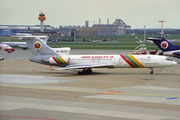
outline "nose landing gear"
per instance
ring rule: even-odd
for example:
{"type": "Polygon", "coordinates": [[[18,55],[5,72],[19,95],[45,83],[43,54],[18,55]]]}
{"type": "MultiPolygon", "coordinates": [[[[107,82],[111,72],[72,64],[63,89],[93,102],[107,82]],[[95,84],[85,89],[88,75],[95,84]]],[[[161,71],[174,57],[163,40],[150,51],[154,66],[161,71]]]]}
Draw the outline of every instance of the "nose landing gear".
{"type": "Polygon", "coordinates": [[[150,74],[153,74],[153,68],[148,68],[151,69],[150,74]]]}

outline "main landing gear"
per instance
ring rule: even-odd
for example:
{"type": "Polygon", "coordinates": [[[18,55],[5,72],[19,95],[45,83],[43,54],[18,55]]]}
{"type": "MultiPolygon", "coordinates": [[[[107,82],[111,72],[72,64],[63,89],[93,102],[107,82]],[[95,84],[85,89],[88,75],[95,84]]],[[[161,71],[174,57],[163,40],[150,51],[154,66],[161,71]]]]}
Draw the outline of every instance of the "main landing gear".
{"type": "Polygon", "coordinates": [[[89,69],[83,69],[83,70],[78,72],[78,75],[87,75],[93,72],[92,71],[92,70],[88,68],[89,69]]]}
{"type": "Polygon", "coordinates": [[[151,69],[150,74],[153,74],[153,68],[148,68],[151,69]]]}

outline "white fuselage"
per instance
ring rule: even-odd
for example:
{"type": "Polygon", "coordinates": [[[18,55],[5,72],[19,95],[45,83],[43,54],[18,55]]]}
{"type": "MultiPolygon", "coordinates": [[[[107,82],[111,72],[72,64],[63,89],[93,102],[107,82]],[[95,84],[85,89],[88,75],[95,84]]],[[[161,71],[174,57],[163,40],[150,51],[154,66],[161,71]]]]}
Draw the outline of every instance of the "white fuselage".
{"type": "MultiPolygon", "coordinates": [[[[20,47],[27,48],[28,46],[26,42],[1,42],[1,44],[6,44],[12,47],[20,47]]],[[[47,41],[49,37],[47,36],[36,36],[35,35],[36,39],[40,39],[41,40],[46,44],[47,44],[47,41]]],[[[34,37],[32,35],[28,36],[28,35],[24,36],[12,36],[14,37],[18,37],[23,38],[21,39],[28,37],[26,38],[30,37],[34,37]]]]}
{"type": "Polygon", "coordinates": [[[18,47],[24,45],[22,46],[28,47],[26,42],[1,42],[1,44],[6,44],[12,47],[18,47]]]}
{"type": "Polygon", "coordinates": [[[175,61],[171,61],[166,59],[168,58],[164,56],[150,55],[70,55],[68,56],[64,56],[57,58],[58,57],[54,58],[52,57],[48,60],[50,64],[65,64],[74,65],[79,64],[77,65],[84,64],[88,65],[99,64],[108,64],[110,63],[114,65],[114,67],[119,68],[139,68],[148,68],[161,67],[165,67],[177,64],[175,61]]]}

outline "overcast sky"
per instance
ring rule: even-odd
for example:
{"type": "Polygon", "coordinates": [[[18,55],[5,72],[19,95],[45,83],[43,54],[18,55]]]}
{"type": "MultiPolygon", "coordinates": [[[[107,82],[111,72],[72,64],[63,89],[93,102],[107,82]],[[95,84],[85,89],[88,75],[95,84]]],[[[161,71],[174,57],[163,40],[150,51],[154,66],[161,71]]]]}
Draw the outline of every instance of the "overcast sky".
{"type": "Polygon", "coordinates": [[[83,26],[85,25],[85,21],[89,21],[89,26],[91,26],[95,23],[97,24],[100,18],[102,24],[106,24],[108,18],[110,23],[113,23],[117,19],[122,19],[126,24],[131,26],[132,29],[137,28],[143,28],[144,25],[146,25],[146,28],[160,28],[160,23],[157,21],[161,20],[167,21],[162,25],[166,28],[176,28],[180,29],[180,0],[0,0],[0,25],[36,25],[41,23],[38,20],[39,13],[41,12],[45,13],[46,18],[45,25],[50,25],[56,27],[60,25],[64,26],[71,25],[78,25],[83,26]]]}

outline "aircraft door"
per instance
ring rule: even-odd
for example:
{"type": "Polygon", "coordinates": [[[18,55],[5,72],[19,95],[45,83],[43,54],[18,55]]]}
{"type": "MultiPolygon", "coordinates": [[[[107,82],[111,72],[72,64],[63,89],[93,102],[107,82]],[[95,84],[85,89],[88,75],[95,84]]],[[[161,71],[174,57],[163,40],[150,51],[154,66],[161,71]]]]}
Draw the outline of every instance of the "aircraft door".
{"type": "Polygon", "coordinates": [[[123,66],[123,61],[124,61],[120,56],[119,58],[119,66],[123,67],[121,66],[123,66]]]}

